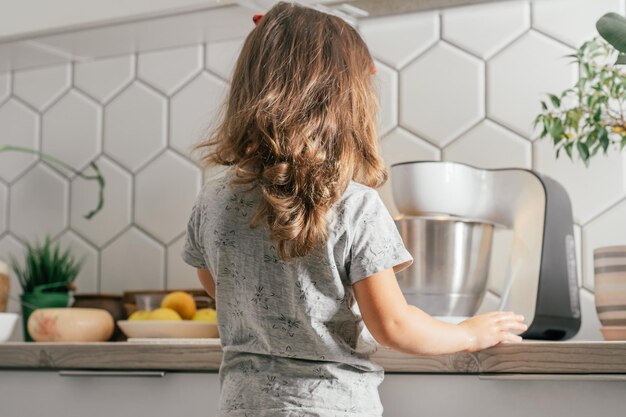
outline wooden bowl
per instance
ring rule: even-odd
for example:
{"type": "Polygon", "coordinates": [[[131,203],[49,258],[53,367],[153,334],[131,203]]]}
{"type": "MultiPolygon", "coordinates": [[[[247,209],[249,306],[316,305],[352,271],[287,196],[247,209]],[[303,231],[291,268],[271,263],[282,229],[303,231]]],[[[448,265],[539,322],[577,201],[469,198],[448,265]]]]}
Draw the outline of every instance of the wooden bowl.
{"type": "Polygon", "coordinates": [[[109,312],[103,309],[85,308],[44,308],[35,310],[28,319],[28,330],[33,339],[38,342],[100,342],[108,340],[114,332],[114,322],[113,318],[109,312]]]}

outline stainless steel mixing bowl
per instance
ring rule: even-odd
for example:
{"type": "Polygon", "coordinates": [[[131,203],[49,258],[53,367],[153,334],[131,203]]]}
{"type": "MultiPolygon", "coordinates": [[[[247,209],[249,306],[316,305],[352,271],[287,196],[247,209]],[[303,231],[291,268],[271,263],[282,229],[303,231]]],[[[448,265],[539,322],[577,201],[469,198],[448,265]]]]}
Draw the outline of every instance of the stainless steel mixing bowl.
{"type": "Polygon", "coordinates": [[[407,249],[414,256],[414,263],[408,268],[397,274],[399,284],[408,302],[432,315],[441,316],[472,316],[477,312],[486,290],[493,233],[493,224],[446,217],[405,217],[395,221],[407,249]]]}

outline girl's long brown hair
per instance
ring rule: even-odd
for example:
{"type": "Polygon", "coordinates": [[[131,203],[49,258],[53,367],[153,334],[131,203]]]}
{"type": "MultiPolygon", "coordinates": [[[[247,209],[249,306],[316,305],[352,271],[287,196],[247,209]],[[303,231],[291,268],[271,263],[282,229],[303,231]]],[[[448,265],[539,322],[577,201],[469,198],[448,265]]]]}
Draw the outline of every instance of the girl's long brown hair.
{"type": "Polygon", "coordinates": [[[327,238],[327,211],[341,197],[351,179],[372,187],[378,187],[386,180],[387,174],[378,152],[375,122],[377,103],[372,84],[372,59],[367,47],[355,29],[340,18],[298,5],[281,2],[274,6],[251,32],[245,41],[235,67],[223,119],[209,138],[195,146],[207,152],[203,158],[204,163],[234,166],[237,172],[236,182],[259,187],[264,198],[252,220],[252,227],[267,220],[271,237],[278,245],[278,253],[284,259],[303,256],[327,238]]]}

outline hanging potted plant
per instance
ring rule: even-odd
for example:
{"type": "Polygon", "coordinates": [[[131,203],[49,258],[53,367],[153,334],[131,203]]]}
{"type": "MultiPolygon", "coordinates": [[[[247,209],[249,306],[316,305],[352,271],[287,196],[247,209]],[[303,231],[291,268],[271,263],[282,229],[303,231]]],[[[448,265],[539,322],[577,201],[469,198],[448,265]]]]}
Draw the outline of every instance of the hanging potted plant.
{"type": "MultiPolygon", "coordinates": [[[[61,253],[57,243],[53,246],[48,236],[42,245],[36,244],[32,246],[27,244],[25,257],[24,268],[22,268],[15,258],[11,256],[11,266],[22,288],[21,304],[24,334],[24,340],[32,341],[27,328],[28,318],[34,309],[46,307],[67,307],[69,300],[69,292],[73,287],[73,283],[80,269],[82,261],[75,261],[68,251],[61,253]]],[[[84,215],[85,219],[90,219],[103,209],[104,203],[104,196],[105,180],[94,160],[87,167],[92,169],[94,174],[88,175],[81,171],[54,157],[33,149],[7,144],[0,144],[0,152],[16,152],[33,154],[50,163],[63,167],[82,179],[96,181],[99,187],[98,200],[96,207],[84,215]]]]}
{"type": "Polygon", "coordinates": [[[559,94],[548,94],[547,99],[541,102],[542,112],[535,118],[535,125],[542,128],[540,138],[550,137],[555,145],[557,158],[563,149],[571,160],[574,153],[578,153],[582,161],[588,166],[591,159],[600,149],[606,154],[611,147],[621,152],[626,145],[626,67],[621,64],[626,64],[626,19],[614,13],[608,13],[598,20],[597,27],[602,38],[596,38],[584,43],[573,55],[568,55],[580,68],[580,77],[575,85],[559,94]]]}
{"type": "Polygon", "coordinates": [[[61,251],[58,242],[53,244],[48,236],[42,244],[37,243],[33,245],[27,244],[23,268],[16,258],[11,256],[10,260],[11,266],[22,289],[21,299],[24,337],[26,341],[32,341],[27,328],[28,318],[36,308],[62,307],[68,307],[70,299],[70,291],[74,290],[74,282],[81,268],[83,259],[77,260],[73,257],[69,250],[61,251]]]}
{"type": "Polygon", "coordinates": [[[95,161],[91,161],[88,167],[94,171],[94,175],[88,175],[83,172],[76,169],[70,165],[54,157],[34,149],[8,144],[0,144],[0,153],[7,152],[17,152],[37,155],[43,160],[62,167],[66,169],[82,179],[96,181],[99,188],[97,204],[95,208],[84,215],[84,219],[90,219],[100,211],[101,211],[104,205],[104,198],[105,180],[98,166],[95,161]]]}

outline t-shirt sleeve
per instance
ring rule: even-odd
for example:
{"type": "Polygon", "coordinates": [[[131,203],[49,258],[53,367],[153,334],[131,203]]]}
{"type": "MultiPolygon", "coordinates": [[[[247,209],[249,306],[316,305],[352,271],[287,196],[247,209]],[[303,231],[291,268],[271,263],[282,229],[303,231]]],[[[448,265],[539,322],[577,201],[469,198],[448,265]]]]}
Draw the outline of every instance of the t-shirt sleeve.
{"type": "Polygon", "coordinates": [[[181,254],[184,261],[188,264],[199,269],[207,269],[207,266],[205,258],[205,252],[200,232],[201,220],[201,211],[196,203],[193,207],[188,221],[184,246],[181,254]]]}
{"type": "Polygon", "coordinates": [[[393,219],[378,194],[375,190],[369,190],[361,197],[352,203],[351,223],[350,227],[352,236],[347,268],[351,284],[392,267],[397,273],[412,264],[413,258],[406,249],[393,219]]]}

